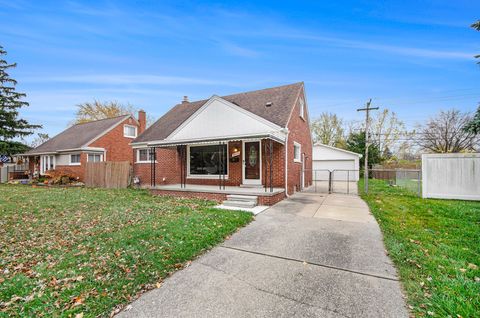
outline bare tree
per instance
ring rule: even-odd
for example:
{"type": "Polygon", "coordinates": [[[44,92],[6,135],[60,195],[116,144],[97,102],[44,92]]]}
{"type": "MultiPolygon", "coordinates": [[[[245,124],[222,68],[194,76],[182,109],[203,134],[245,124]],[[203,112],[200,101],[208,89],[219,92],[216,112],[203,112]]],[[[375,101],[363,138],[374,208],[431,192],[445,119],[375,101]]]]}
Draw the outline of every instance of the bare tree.
{"type": "MultiPolygon", "coordinates": [[[[112,101],[102,102],[95,100],[92,102],[87,102],[77,105],[78,108],[75,116],[75,120],[71,123],[76,124],[88,122],[103,119],[115,117],[128,114],[132,114],[134,117],[138,111],[135,107],[129,104],[122,104],[116,101],[112,101]]],[[[154,122],[153,121],[152,117],[147,116],[147,126],[154,122]]]]}
{"type": "Polygon", "coordinates": [[[49,135],[46,133],[37,133],[37,136],[29,143],[26,144],[32,148],[35,148],[39,146],[50,139],[49,135]]]}
{"type": "Polygon", "coordinates": [[[419,126],[416,138],[416,143],[424,150],[435,153],[450,153],[474,151],[478,146],[478,137],[472,132],[467,131],[463,128],[471,121],[471,116],[467,113],[463,113],[458,110],[453,109],[446,111],[442,111],[437,115],[429,120],[424,126],[419,126]]]}
{"type": "Polygon", "coordinates": [[[387,157],[389,152],[394,150],[395,145],[397,144],[399,140],[407,134],[404,123],[400,120],[398,118],[395,112],[391,112],[389,109],[385,109],[372,118],[371,129],[373,140],[375,140],[379,148],[380,153],[382,157],[387,157]]]}
{"type": "Polygon", "coordinates": [[[335,114],[323,112],[320,116],[312,121],[311,125],[311,129],[313,136],[314,142],[318,142],[326,145],[333,146],[338,146],[344,143],[344,134],[343,121],[335,114]]]}

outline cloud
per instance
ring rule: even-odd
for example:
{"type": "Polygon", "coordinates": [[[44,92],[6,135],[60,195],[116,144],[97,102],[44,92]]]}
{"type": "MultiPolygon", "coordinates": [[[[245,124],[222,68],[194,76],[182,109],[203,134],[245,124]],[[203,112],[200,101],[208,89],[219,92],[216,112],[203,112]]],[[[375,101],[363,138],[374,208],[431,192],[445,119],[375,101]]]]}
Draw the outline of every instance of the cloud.
{"type": "Polygon", "coordinates": [[[77,75],[54,76],[38,77],[26,77],[22,79],[23,82],[28,83],[43,83],[47,82],[54,83],[73,83],[111,85],[124,85],[139,84],[162,85],[185,85],[189,84],[200,85],[212,85],[233,86],[237,86],[237,84],[222,80],[213,80],[201,78],[188,77],[168,76],[145,74],[132,75],[120,74],[81,74],[77,75]]]}
{"type": "Polygon", "coordinates": [[[247,48],[238,45],[230,42],[221,42],[220,45],[225,51],[233,55],[250,58],[258,57],[260,55],[257,51],[247,48]]]}

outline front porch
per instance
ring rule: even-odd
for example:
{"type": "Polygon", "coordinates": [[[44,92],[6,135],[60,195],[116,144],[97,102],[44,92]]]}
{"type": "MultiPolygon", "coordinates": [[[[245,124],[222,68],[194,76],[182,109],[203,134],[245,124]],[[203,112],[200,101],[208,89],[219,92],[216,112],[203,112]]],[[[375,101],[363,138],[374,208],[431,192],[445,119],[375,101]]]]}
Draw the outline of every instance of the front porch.
{"type": "Polygon", "coordinates": [[[153,194],[162,195],[168,195],[189,198],[201,198],[215,201],[221,203],[228,199],[228,196],[234,195],[241,196],[256,196],[259,205],[272,205],[280,201],[285,198],[285,188],[275,187],[266,189],[263,187],[251,187],[229,186],[208,185],[192,184],[169,184],[167,185],[159,185],[148,187],[153,194]]]}

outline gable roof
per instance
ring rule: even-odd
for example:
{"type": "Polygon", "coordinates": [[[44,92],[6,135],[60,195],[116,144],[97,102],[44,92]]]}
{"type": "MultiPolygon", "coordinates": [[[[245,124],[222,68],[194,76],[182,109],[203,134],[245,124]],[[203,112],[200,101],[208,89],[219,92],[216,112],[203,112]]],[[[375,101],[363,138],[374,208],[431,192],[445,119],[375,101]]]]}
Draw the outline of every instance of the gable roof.
{"type": "Polygon", "coordinates": [[[322,147],[336,151],[337,151],[341,152],[346,153],[357,156],[360,158],[364,157],[363,156],[363,155],[358,153],[343,149],[332,146],[331,146],[324,144],[320,143],[316,143],[312,146],[315,148],[316,147],[322,147]]]}
{"type": "Polygon", "coordinates": [[[55,152],[70,149],[77,149],[85,147],[92,142],[131,116],[132,115],[124,115],[115,117],[75,125],[68,128],[59,134],[37,147],[24,154],[29,155],[55,152]]]}
{"type": "MultiPolygon", "coordinates": [[[[303,82],[276,87],[253,91],[224,96],[220,97],[238,106],[281,127],[286,127],[292,110],[299,95],[303,88],[303,82]],[[264,106],[269,102],[273,104],[269,107],[264,106]]],[[[165,139],[192,115],[202,107],[209,99],[177,104],[133,141],[133,143],[145,142],[165,139]]]]}

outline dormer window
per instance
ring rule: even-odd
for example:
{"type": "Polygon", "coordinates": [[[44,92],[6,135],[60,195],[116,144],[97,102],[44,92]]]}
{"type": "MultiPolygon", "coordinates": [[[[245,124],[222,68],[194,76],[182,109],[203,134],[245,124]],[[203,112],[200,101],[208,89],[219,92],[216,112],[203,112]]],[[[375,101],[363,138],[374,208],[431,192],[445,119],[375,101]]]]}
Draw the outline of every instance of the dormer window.
{"type": "Polygon", "coordinates": [[[299,116],[303,119],[305,119],[304,113],[305,111],[305,103],[303,99],[304,98],[300,98],[299,103],[299,116]]]}
{"type": "Polygon", "coordinates": [[[124,125],[124,137],[131,138],[136,138],[137,136],[137,128],[136,126],[128,125],[124,125]]]}

